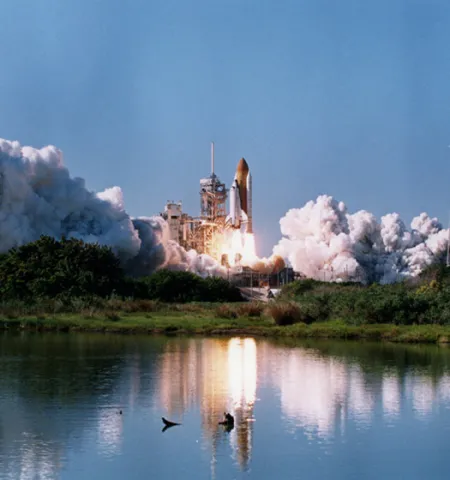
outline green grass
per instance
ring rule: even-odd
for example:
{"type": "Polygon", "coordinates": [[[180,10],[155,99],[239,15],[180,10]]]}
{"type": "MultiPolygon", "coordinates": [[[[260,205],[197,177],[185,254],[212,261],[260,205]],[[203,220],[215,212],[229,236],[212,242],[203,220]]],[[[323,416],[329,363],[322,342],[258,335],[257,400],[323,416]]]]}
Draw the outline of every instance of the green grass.
{"type": "Polygon", "coordinates": [[[309,325],[302,323],[284,326],[279,326],[270,318],[264,315],[257,317],[220,318],[212,315],[185,312],[162,311],[153,313],[140,312],[130,313],[99,313],[94,316],[88,317],[77,314],[64,314],[30,315],[17,318],[0,317],[0,329],[20,329],[32,331],[51,331],[74,332],[79,331],[94,332],[164,334],[179,335],[236,335],[265,336],[285,338],[314,338],[396,342],[409,343],[450,343],[450,326],[432,325],[423,325],[401,326],[381,324],[361,325],[350,325],[342,321],[315,322],[309,325]]]}
{"type": "Polygon", "coordinates": [[[224,319],[209,315],[169,311],[167,312],[145,313],[100,313],[87,317],[77,314],[30,315],[16,318],[0,318],[0,329],[19,329],[41,331],[87,331],[129,333],[156,333],[179,334],[223,334],[240,331],[255,334],[262,330],[272,327],[269,319],[251,319],[247,317],[242,317],[238,319],[224,319]]]}
{"type": "Polygon", "coordinates": [[[374,341],[386,341],[404,343],[450,343],[450,326],[432,325],[412,325],[398,326],[389,324],[363,325],[349,325],[342,321],[330,321],[326,322],[319,322],[308,325],[300,323],[285,327],[278,327],[277,332],[278,336],[302,338],[318,338],[374,341]]]}
{"type": "MultiPolygon", "coordinates": [[[[401,319],[410,324],[397,324],[387,321],[380,315],[378,323],[358,310],[351,315],[340,305],[336,309],[333,303],[320,295],[312,301],[308,290],[295,299],[266,303],[216,303],[196,302],[180,304],[148,300],[134,300],[86,298],[74,298],[64,302],[60,300],[49,300],[32,305],[21,302],[0,302],[0,329],[20,329],[34,331],[72,331],[188,335],[237,335],[266,336],[282,338],[317,338],[414,343],[450,343],[450,324],[444,317],[440,322],[415,325],[415,319],[405,314],[401,319]]],[[[346,288],[353,292],[363,287],[336,286],[343,292],[346,288]]],[[[303,285],[297,283],[297,288],[316,288],[316,283],[303,285]]],[[[317,288],[331,288],[320,284],[317,288]]],[[[368,287],[369,293],[375,289],[368,287]]]]}

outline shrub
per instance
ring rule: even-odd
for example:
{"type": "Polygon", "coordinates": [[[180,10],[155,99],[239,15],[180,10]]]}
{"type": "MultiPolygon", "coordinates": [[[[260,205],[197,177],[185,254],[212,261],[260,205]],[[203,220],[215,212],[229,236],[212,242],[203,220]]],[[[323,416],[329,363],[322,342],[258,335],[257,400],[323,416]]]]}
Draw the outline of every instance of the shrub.
{"type": "Polygon", "coordinates": [[[161,303],[157,300],[137,299],[135,300],[123,301],[121,309],[130,313],[137,312],[156,312],[162,309],[161,303]]]}
{"type": "Polygon", "coordinates": [[[242,302],[243,298],[239,289],[235,286],[225,279],[217,277],[208,277],[202,280],[201,291],[201,297],[203,301],[214,302],[242,302]]]}
{"type": "Polygon", "coordinates": [[[237,312],[239,316],[257,317],[261,316],[264,310],[264,308],[262,304],[255,302],[251,302],[237,306],[237,312]]]}
{"type": "Polygon", "coordinates": [[[116,321],[120,320],[120,315],[119,315],[115,312],[114,312],[108,311],[110,312],[106,312],[105,315],[106,319],[110,320],[111,321],[116,321]]]}
{"type": "Polygon", "coordinates": [[[302,311],[301,306],[293,302],[281,303],[274,302],[269,305],[268,310],[269,314],[274,320],[277,325],[282,326],[290,325],[301,322],[308,324],[314,322],[313,318],[309,315],[302,311]]]}
{"type": "Polygon", "coordinates": [[[83,309],[81,312],[82,317],[86,319],[90,319],[95,318],[96,314],[96,310],[94,308],[91,308],[87,309],[83,309]]]}
{"type": "Polygon", "coordinates": [[[217,306],[215,313],[216,317],[220,318],[231,319],[237,318],[238,316],[237,312],[232,308],[228,305],[223,305],[217,306]]]}
{"type": "Polygon", "coordinates": [[[294,297],[303,294],[312,290],[316,287],[322,283],[320,282],[309,278],[307,279],[297,280],[282,287],[282,295],[294,297]]]}
{"type": "Polygon", "coordinates": [[[231,302],[242,301],[242,297],[238,288],[230,284],[227,280],[216,277],[209,277],[204,279],[190,272],[181,271],[159,270],[153,274],[140,280],[146,287],[145,298],[155,299],[169,303],[181,303],[201,301],[208,302],[231,302]]]}

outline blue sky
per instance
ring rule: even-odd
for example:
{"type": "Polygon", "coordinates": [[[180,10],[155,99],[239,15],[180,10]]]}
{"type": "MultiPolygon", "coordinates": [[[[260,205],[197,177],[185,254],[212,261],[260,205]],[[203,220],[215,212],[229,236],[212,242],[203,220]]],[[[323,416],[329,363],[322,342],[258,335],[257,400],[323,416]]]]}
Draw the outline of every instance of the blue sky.
{"type": "Polygon", "coordinates": [[[280,235],[278,220],[290,208],[297,207],[325,192],[345,202],[351,211],[366,209],[378,216],[397,210],[407,222],[423,210],[447,223],[450,206],[450,2],[446,0],[129,0],[2,0],[0,7],[0,136],[33,146],[56,145],[64,151],[65,162],[73,175],[85,177],[88,187],[98,191],[117,184],[124,190],[126,208],[132,216],[161,212],[167,199],[182,200],[189,214],[199,213],[198,179],[209,173],[209,141],[215,140],[217,173],[229,186],[239,157],[246,157],[253,175],[254,222],[259,253],[268,254],[280,235]]]}

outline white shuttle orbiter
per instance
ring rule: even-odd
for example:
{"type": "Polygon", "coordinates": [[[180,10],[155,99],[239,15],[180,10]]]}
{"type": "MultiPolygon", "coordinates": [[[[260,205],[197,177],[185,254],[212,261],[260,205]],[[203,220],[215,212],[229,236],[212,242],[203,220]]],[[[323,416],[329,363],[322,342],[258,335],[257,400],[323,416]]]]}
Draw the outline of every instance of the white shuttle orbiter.
{"type": "Polygon", "coordinates": [[[243,226],[245,226],[245,233],[252,233],[252,181],[250,171],[247,163],[245,159],[242,157],[238,164],[234,178],[229,192],[230,206],[230,212],[226,219],[226,224],[230,225],[232,228],[239,229],[243,226]]]}

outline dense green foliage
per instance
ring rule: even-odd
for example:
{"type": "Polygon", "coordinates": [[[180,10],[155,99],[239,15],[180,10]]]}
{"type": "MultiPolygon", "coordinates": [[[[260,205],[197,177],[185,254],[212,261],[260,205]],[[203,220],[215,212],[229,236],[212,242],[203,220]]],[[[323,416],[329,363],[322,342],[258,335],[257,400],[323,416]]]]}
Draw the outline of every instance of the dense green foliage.
{"type": "MultiPolygon", "coordinates": [[[[242,300],[240,291],[226,280],[212,277],[204,279],[189,272],[161,270],[147,277],[133,278],[126,275],[118,259],[109,248],[86,243],[75,239],[63,239],[59,241],[45,236],[37,241],[12,250],[0,256],[0,306],[2,311],[11,310],[10,306],[19,300],[22,304],[41,305],[47,311],[55,312],[73,311],[116,310],[124,305],[104,304],[115,299],[119,302],[125,300],[131,311],[153,311],[156,307],[148,300],[174,304],[193,302],[238,302],[242,300]]],[[[348,325],[373,324],[415,325],[424,324],[450,325],[450,270],[442,265],[436,265],[426,270],[419,278],[394,285],[364,285],[352,283],[326,283],[308,279],[294,282],[282,288],[281,298],[267,308],[254,304],[236,307],[225,306],[212,313],[216,317],[231,319],[268,315],[277,325],[288,325],[298,323],[312,324],[316,322],[340,319],[348,325]]]]}
{"type": "Polygon", "coordinates": [[[39,240],[11,250],[0,257],[0,293],[2,298],[13,299],[33,299],[45,297],[55,297],[64,293],[68,296],[96,295],[103,297],[118,289],[124,275],[118,260],[108,248],[90,244],[74,239],[63,239],[58,241],[48,236],[44,236],[39,240]]]}
{"type": "Polygon", "coordinates": [[[203,279],[189,272],[161,270],[148,277],[136,279],[127,276],[123,270],[118,259],[109,248],[93,244],[88,244],[76,239],[63,239],[59,241],[45,235],[37,241],[12,250],[0,256],[0,299],[4,301],[17,300],[35,302],[50,298],[70,299],[81,297],[97,297],[106,298],[112,295],[124,298],[151,299],[179,303],[197,301],[219,302],[224,301],[241,301],[240,291],[224,279],[210,277],[203,279]]]}
{"type": "Polygon", "coordinates": [[[436,265],[426,270],[418,279],[393,285],[376,285],[365,286],[350,283],[342,284],[325,283],[312,280],[301,280],[288,285],[282,290],[281,298],[285,300],[295,300],[304,314],[316,321],[326,320],[339,318],[348,323],[354,324],[371,323],[375,324],[388,323],[399,325],[426,324],[450,324],[450,270],[442,265],[436,265]]]}
{"type": "Polygon", "coordinates": [[[242,301],[240,291],[226,280],[218,277],[208,277],[204,279],[190,272],[179,271],[159,270],[152,275],[137,281],[134,281],[140,285],[136,289],[138,293],[135,297],[142,298],[157,299],[164,302],[171,302],[182,303],[195,301],[214,302],[225,302],[242,301]]]}

